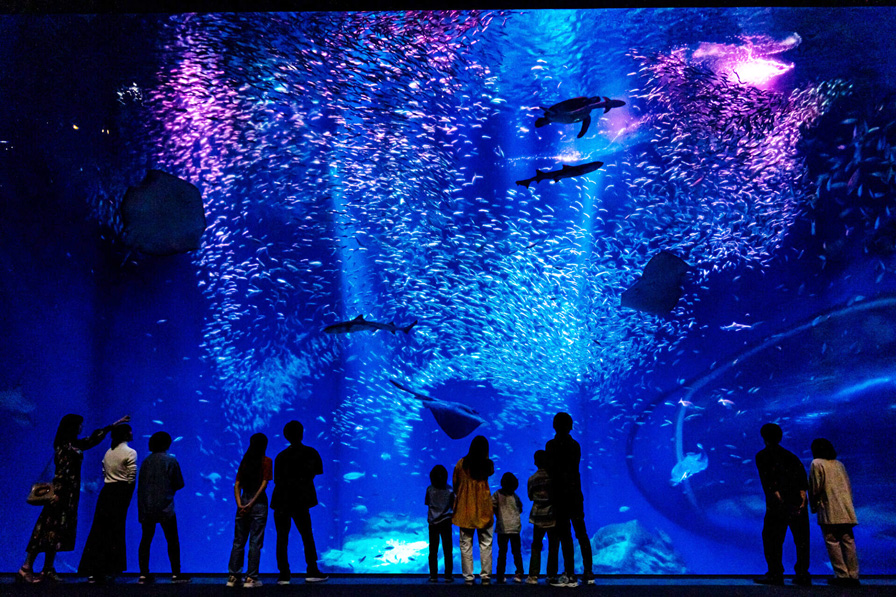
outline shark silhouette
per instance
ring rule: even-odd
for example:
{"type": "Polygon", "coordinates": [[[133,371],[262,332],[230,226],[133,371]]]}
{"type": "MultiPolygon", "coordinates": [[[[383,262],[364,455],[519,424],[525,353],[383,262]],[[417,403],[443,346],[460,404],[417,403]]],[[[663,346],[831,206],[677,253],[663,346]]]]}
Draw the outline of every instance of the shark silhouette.
{"type": "Polygon", "coordinates": [[[555,182],[560,179],[580,176],[595,171],[603,166],[603,162],[597,161],[573,166],[565,165],[559,170],[545,172],[537,169],[535,176],[527,179],[516,181],[516,184],[528,188],[529,184],[533,182],[539,182],[543,180],[552,180],[555,182]]]}
{"type": "Polygon", "coordinates": [[[400,389],[411,394],[423,402],[424,406],[430,410],[440,428],[452,439],[460,439],[468,435],[485,422],[474,409],[458,403],[447,401],[439,400],[412,390],[395,381],[390,379],[391,383],[400,389]]]}
{"type": "Polygon", "coordinates": [[[352,332],[368,330],[385,330],[394,334],[396,330],[404,331],[406,334],[417,324],[417,320],[407,326],[401,327],[396,326],[393,322],[387,324],[379,322],[365,320],[362,315],[358,315],[355,319],[337,323],[326,326],[323,330],[325,333],[334,334],[352,333],[352,332]]]}

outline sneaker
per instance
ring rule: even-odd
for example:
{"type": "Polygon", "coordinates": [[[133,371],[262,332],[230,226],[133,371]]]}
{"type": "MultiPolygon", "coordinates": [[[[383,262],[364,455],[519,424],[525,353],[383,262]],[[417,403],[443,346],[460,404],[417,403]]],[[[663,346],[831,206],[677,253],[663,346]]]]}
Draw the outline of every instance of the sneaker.
{"type": "Polygon", "coordinates": [[[143,585],[148,584],[153,584],[155,581],[155,576],[148,574],[144,575],[140,575],[138,579],[137,584],[143,585]]]}
{"type": "Polygon", "coordinates": [[[318,583],[327,581],[329,577],[319,571],[317,571],[310,573],[306,574],[305,579],[305,583],[318,583]]]}
{"type": "Polygon", "coordinates": [[[430,576],[427,582],[430,583],[436,583],[438,582],[438,578],[434,576],[430,576]]]}
{"type": "Polygon", "coordinates": [[[491,581],[489,577],[484,577],[482,578],[481,579],[481,585],[486,586],[491,584],[491,581]]]}
{"type": "Polygon", "coordinates": [[[277,584],[280,585],[289,585],[291,580],[290,575],[286,575],[282,574],[278,576],[277,580],[277,584]]]}
{"type": "Polygon", "coordinates": [[[472,580],[465,580],[464,583],[466,586],[470,586],[474,585],[474,581],[472,580]]]}
{"type": "Polygon", "coordinates": [[[783,586],[784,584],[783,576],[775,576],[767,574],[759,577],[754,578],[753,581],[755,584],[770,585],[779,586],[783,586]]]}
{"type": "Polygon", "coordinates": [[[40,576],[42,581],[45,581],[51,583],[60,583],[61,581],[55,569],[49,569],[42,572],[40,576]]]}
{"type": "Polygon", "coordinates": [[[238,587],[242,585],[242,581],[239,577],[234,575],[230,575],[226,583],[226,587],[238,587]]]}
{"type": "Polygon", "coordinates": [[[188,576],[184,574],[172,574],[171,580],[172,584],[181,584],[190,583],[192,579],[188,576]]]}
{"type": "Polygon", "coordinates": [[[259,580],[254,578],[248,577],[243,584],[243,588],[255,588],[263,586],[263,583],[259,580]]]}
{"type": "Polygon", "coordinates": [[[523,581],[524,580],[522,575],[520,574],[515,574],[513,578],[513,582],[516,583],[522,583],[523,581]]]}
{"type": "Polygon", "coordinates": [[[528,576],[526,579],[525,584],[532,585],[537,585],[538,583],[538,577],[536,576],[528,576]]]}
{"type": "Polygon", "coordinates": [[[595,579],[593,575],[594,574],[585,574],[587,575],[583,576],[583,581],[588,585],[595,585],[595,579]]]}
{"type": "Polygon", "coordinates": [[[551,582],[550,581],[551,586],[562,587],[577,587],[578,583],[574,577],[568,577],[565,575],[561,575],[560,577],[555,579],[551,582]]]}
{"type": "Polygon", "coordinates": [[[812,586],[812,580],[810,575],[798,575],[794,578],[793,583],[794,585],[803,586],[812,586]]]}

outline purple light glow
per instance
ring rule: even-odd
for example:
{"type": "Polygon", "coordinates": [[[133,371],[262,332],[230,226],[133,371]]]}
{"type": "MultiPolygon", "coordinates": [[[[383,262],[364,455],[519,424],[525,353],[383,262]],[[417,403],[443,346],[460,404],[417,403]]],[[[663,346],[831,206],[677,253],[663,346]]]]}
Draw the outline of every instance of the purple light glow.
{"type": "Polygon", "coordinates": [[[703,43],[693,52],[692,59],[706,63],[715,73],[727,75],[729,81],[765,89],[769,87],[775,78],[793,69],[794,65],[774,60],[770,56],[784,52],[798,46],[802,40],[796,33],[779,42],[766,37],[745,37],[743,45],[703,43]]]}

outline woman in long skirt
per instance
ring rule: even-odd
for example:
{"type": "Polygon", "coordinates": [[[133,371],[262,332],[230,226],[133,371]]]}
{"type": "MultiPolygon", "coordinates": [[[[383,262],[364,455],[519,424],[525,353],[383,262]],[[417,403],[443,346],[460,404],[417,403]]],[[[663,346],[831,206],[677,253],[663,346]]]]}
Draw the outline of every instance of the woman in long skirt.
{"type": "Polygon", "coordinates": [[[54,500],[43,507],[26,548],[26,558],[16,577],[17,582],[35,583],[44,580],[54,581],[58,580],[54,567],[56,552],[74,550],[77,525],[77,515],[80,493],[81,466],[83,459],[83,451],[98,445],[115,425],[128,422],[130,417],[126,416],[111,425],[96,430],[85,438],[79,438],[83,423],[83,417],[76,414],[66,414],[60,422],[54,441],[55,474],[53,479],[54,500]],[[34,575],[33,566],[38,553],[46,553],[42,575],[34,575]]]}
{"type": "Polygon", "coordinates": [[[105,582],[109,576],[114,576],[123,572],[126,568],[126,521],[128,509],[134,492],[137,467],[137,452],[128,446],[128,442],[134,440],[130,425],[123,424],[114,427],[111,432],[111,447],[106,453],[103,460],[104,485],[98,498],[93,522],[78,569],[78,573],[89,577],[87,582],[105,582]]]}

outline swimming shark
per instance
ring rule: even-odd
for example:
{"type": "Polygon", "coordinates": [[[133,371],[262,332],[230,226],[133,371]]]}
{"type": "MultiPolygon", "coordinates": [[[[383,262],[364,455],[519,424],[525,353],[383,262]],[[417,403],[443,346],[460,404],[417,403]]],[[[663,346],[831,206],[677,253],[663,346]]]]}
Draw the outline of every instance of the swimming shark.
{"type": "Polygon", "coordinates": [[[417,320],[407,326],[401,327],[396,326],[393,322],[387,324],[379,322],[365,320],[362,315],[358,315],[355,319],[337,323],[326,326],[323,331],[330,334],[340,334],[366,330],[385,330],[394,334],[397,329],[407,334],[417,324],[417,320]]]}
{"type": "Polygon", "coordinates": [[[425,407],[429,409],[441,429],[452,439],[460,439],[470,434],[484,422],[477,411],[459,403],[441,400],[416,392],[391,379],[391,383],[398,388],[412,395],[423,402],[425,407]]]}
{"type": "Polygon", "coordinates": [[[570,124],[582,121],[582,127],[577,137],[581,138],[587,131],[591,122],[590,112],[595,109],[604,108],[604,115],[612,108],[617,108],[625,105],[624,101],[611,99],[605,96],[598,96],[594,97],[578,97],[563,101],[548,108],[541,107],[544,112],[544,116],[536,120],[535,127],[542,127],[550,123],[570,124]]]}
{"type": "Polygon", "coordinates": [[[555,182],[563,178],[569,178],[583,175],[595,171],[603,166],[603,162],[597,161],[573,166],[563,165],[562,170],[550,171],[546,172],[537,169],[534,177],[527,179],[516,181],[516,184],[528,187],[530,183],[549,179],[555,182]]]}

